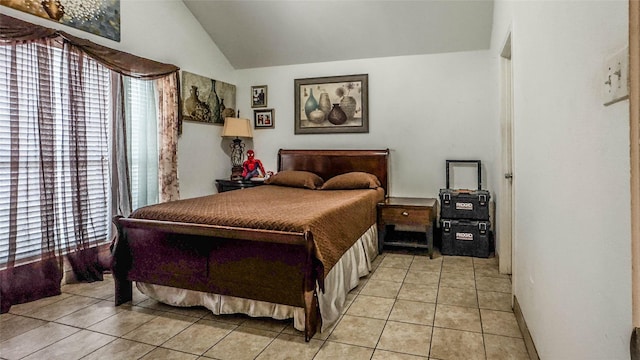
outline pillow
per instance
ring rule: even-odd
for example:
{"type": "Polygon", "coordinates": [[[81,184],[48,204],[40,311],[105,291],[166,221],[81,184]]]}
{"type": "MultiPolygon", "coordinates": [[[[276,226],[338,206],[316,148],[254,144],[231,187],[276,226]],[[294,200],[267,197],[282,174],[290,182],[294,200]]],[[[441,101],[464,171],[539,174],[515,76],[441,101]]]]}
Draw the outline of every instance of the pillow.
{"type": "Polygon", "coordinates": [[[317,175],[311,172],[305,171],[285,170],[277,173],[265,180],[265,184],[285,186],[312,189],[312,190],[320,188],[323,183],[323,179],[317,175]]]}
{"type": "Polygon", "coordinates": [[[375,175],[364,172],[349,172],[333,177],[325,182],[321,189],[324,190],[336,190],[359,189],[375,189],[381,186],[379,179],[375,175]]]}

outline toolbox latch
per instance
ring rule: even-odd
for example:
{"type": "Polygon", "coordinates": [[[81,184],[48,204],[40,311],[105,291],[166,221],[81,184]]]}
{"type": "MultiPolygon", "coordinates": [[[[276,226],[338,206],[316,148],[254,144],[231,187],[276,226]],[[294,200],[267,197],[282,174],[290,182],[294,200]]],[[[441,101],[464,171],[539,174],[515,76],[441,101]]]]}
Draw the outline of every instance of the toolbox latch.
{"type": "Polygon", "coordinates": [[[487,231],[487,224],[483,222],[482,222],[478,224],[479,230],[481,234],[485,234],[487,231]]]}
{"type": "Polygon", "coordinates": [[[479,197],[479,202],[481,206],[485,206],[487,202],[487,198],[486,194],[480,194],[479,197]]]}
{"type": "Polygon", "coordinates": [[[450,202],[451,198],[451,194],[449,193],[444,193],[443,196],[443,201],[447,206],[450,202]]]}
{"type": "Polygon", "coordinates": [[[451,221],[447,220],[444,220],[443,223],[443,230],[446,232],[450,232],[451,228],[451,221]]]}

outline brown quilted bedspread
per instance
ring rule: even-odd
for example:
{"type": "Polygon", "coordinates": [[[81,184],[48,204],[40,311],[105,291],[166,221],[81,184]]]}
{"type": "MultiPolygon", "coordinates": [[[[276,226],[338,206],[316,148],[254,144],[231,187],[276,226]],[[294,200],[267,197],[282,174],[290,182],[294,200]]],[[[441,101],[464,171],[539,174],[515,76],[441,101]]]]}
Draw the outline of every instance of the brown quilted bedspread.
{"type": "Polygon", "coordinates": [[[233,191],[207,196],[164,203],[140,208],[130,216],[134,218],[226,226],[246,228],[274,230],[290,232],[312,232],[316,250],[316,256],[323,263],[325,276],[345,252],[376,220],[376,204],[384,198],[384,192],[381,188],[374,190],[314,190],[268,185],[233,191]]]}

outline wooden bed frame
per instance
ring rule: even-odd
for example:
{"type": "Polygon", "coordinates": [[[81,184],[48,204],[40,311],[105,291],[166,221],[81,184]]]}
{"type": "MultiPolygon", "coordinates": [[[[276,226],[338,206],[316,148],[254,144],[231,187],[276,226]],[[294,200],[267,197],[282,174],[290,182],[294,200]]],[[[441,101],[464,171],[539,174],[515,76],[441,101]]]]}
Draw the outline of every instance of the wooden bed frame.
{"type": "MultiPolygon", "coordinates": [[[[304,308],[305,318],[305,340],[309,341],[321,323],[315,284],[322,279],[321,265],[315,257],[313,234],[309,232],[300,233],[209,225],[148,220],[116,217],[114,221],[118,229],[119,236],[113,251],[113,274],[115,282],[115,306],[132,300],[132,281],[136,281],[287,305],[304,308]]],[[[278,154],[278,170],[302,170],[314,172],[325,179],[351,171],[360,171],[372,173],[378,177],[387,194],[388,186],[388,164],[389,150],[287,150],[281,149],[278,154]]]]}

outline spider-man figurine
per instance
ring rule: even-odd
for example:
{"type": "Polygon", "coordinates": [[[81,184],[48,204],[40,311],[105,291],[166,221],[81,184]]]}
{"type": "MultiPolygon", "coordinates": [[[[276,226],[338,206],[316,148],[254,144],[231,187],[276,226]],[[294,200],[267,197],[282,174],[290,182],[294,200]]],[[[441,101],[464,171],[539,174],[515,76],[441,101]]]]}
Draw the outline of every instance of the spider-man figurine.
{"type": "Polygon", "coordinates": [[[261,177],[266,173],[262,164],[260,160],[254,158],[254,150],[248,150],[247,155],[248,159],[243,163],[243,169],[242,176],[246,181],[254,177],[261,177]]]}

